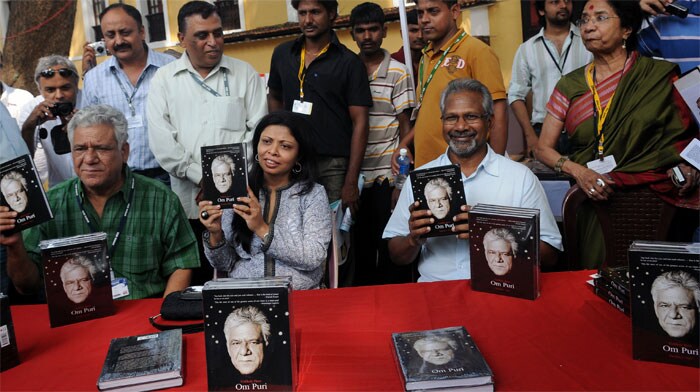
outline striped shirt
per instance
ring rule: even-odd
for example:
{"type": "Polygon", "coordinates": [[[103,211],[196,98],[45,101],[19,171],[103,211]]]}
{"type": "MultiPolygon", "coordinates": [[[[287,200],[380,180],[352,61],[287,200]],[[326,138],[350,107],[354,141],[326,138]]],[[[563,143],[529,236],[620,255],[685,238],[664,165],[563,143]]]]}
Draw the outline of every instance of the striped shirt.
{"type": "Polygon", "coordinates": [[[677,0],[673,3],[688,7],[689,13],[686,19],[671,15],[658,15],[649,21],[649,26],[641,30],[638,36],[640,53],[646,56],[652,56],[659,57],[679,65],[682,73],[686,72],[700,65],[700,1],[677,0]]]}
{"type": "Polygon", "coordinates": [[[47,196],[54,215],[54,219],[23,231],[25,248],[32,261],[42,270],[39,241],[90,233],[91,229],[83,217],[74,189],[76,183],[86,213],[96,230],[107,232],[107,242],[110,247],[129,199],[132,177],[135,181],[132,204],[111,261],[111,266],[116,277],[127,278],[130,295],[121,299],[138,299],[162,294],[170,275],[177,270],[200,267],[199,255],[195,238],[176,195],[160,182],[133,173],[126,167],[124,186],[106,202],[101,219],[86,197],[78,177],[65,181],[48,191],[47,196]]]}
{"type": "Polygon", "coordinates": [[[543,123],[546,113],[546,105],[557,83],[561,76],[585,65],[592,61],[592,55],[584,46],[578,28],[571,23],[569,35],[565,41],[560,54],[554,43],[544,37],[544,28],[540,30],[538,34],[519,46],[515,54],[512,71],[512,78],[508,90],[508,99],[509,105],[518,100],[524,100],[531,90],[533,94],[533,100],[531,120],[532,124],[543,123]]]}
{"type": "Polygon", "coordinates": [[[128,164],[133,170],[158,169],[159,165],[149,145],[146,112],[146,100],[150,87],[151,80],[159,68],[175,60],[172,56],[148,49],[147,65],[140,75],[136,85],[132,84],[114,56],[111,57],[93,69],[86,73],[84,81],[83,100],[80,108],[98,104],[107,104],[121,111],[126,117],[129,123],[128,138],[130,150],[128,164]],[[132,104],[135,110],[133,114],[130,108],[125,92],[130,98],[133,94],[132,104]]]}
{"type": "Polygon", "coordinates": [[[393,177],[391,171],[391,158],[398,145],[399,139],[399,122],[397,116],[404,111],[415,107],[415,94],[413,82],[405,65],[391,58],[390,53],[384,50],[384,58],[373,75],[369,77],[370,86],[373,102],[369,112],[369,131],[367,145],[361,171],[365,178],[364,187],[369,188],[376,182],[381,183],[386,177],[393,184],[393,177]]]}

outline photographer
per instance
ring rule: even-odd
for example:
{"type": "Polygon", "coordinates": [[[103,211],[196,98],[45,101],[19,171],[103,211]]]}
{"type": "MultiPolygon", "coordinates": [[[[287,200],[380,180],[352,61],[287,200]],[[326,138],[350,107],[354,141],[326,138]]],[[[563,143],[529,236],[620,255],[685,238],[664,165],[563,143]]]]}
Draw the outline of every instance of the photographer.
{"type": "Polygon", "coordinates": [[[638,35],[638,50],[643,55],[651,57],[659,57],[679,65],[683,73],[700,65],[700,1],[694,0],[640,0],[640,6],[644,12],[654,18],[647,18],[648,26],[642,29],[638,35]]]}
{"type": "Polygon", "coordinates": [[[46,157],[49,175],[49,186],[51,187],[62,181],[75,176],[66,131],[66,126],[74,114],[80,102],[81,96],[78,86],[79,76],[73,63],[66,57],[55,55],[39,58],[34,75],[35,80],[41,95],[24,105],[20,111],[18,122],[22,124],[22,136],[33,155],[38,138],[46,157]]]}

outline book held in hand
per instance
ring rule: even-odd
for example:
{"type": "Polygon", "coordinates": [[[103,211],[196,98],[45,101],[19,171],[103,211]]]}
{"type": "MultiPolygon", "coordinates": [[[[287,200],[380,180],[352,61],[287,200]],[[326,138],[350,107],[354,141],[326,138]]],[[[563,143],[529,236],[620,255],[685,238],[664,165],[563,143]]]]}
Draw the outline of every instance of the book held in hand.
{"type": "Polygon", "coordinates": [[[42,223],[53,218],[53,214],[45,194],[40,178],[32,160],[29,155],[24,155],[0,164],[0,188],[1,194],[0,205],[5,206],[18,213],[15,219],[15,228],[5,232],[5,234],[11,234],[42,223]]]}
{"type": "Polygon", "coordinates": [[[204,314],[204,329],[208,386],[208,390],[248,390],[293,391],[293,377],[295,373],[294,340],[290,305],[291,277],[268,277],[244,279],[219,279],[207,282],[202,291],[204,314]]]}
{"type": "Polygon", "coordinates": [[[248,165],[245,143],[230,144],[201,147],[202,175],[202,186],[205,200],[211,201],[222,208],[232,208],[238,197],[247,196],[248,179],[247,175],[248,165]]]}
{"type": "Polygon", "coordinates": [[[471,286],[474,290],[534,300],[539,297],[539,244],[540,240],[539,225],[539,210],[534,209],[483,204],[477,204],[469,212],[471,286]]]}
{"type": "Polygon", "coordinates": [[[487,363],[471,337],[464,327],[459,326],[440,329],[397,333],[392,334],[394,348],[401,375],[407,391],[420,390],[431,390],[439,388],[452,388],[461,387],[480,388],[480,390],[493,390],[493,374],[487,363]]]}
{"type": "Polygon", "coordinates": [[[183,352],[182,329],[173,329],[151,334],[112,339],[97,385],[101,391],[146,391],[181,386],[183,382],[183,352]]]}
{"type": "Polygon", "coordinates": [[[632,332],[633,342],[633,359],[700,367],[700,328],[698,308],[700,301],[700,243],[677,243],[650,241],[634,241],[630,247],[628,254],[630,275],[632,332]]]}
{"type": "Polygon", "coordinates": [[[430,210],[435,221],[431,226],[425,237],[429,237],[449,235],[456,235],[452,230],[454,226],[453,217],[460,212],[460,207],[466,204],[463,186],[461,180],[461,172],[458,165],[448,165],[444,166],[415,170],[410,173],[410,178],[414,199],[420,203],[420,208],[430,210]]]}
{"type": "Polygon", "coordinates": [[[109,263],[106,256],[107,252],[106,233],[99,232],[84,235],[41,241],[39,245],[42,254],[44,283],[51,327],[55,327],[103,317],[113,315],[115,311],[112,294],[109,263]]]}

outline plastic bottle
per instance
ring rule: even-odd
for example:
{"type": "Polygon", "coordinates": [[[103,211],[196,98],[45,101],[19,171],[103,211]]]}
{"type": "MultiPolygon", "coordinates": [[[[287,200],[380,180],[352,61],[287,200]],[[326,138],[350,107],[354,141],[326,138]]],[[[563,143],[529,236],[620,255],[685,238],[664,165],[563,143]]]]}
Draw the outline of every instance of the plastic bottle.
{"type": "Polygon", "coordinates": [[[410,160],[407,156],[407,149],[403,148],[400,151],[400,155],[396,158],[399,166],[399,173],[395,177],[395,185],[396,189],[402,189],[402,188],[409,173],[410,169],[410,160]]]}

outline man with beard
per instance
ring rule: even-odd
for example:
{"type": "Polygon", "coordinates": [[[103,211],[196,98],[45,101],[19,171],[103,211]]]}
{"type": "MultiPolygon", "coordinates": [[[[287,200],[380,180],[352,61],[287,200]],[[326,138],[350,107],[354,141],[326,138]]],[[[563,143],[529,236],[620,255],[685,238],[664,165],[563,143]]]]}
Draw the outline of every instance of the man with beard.
{"type": "MultiPolygon", "coordinates": [[[[527,155],[531,155],[537,143],[546,112],[545,107],[554,88],[561,76],[590,62],[593,57],[583,44],[579,30],[570,20],[572,11],[572,0],[539,0],[534,3],[544,28],[519,47],[514,58],[511,80],[508,91],[508,101],[525,137],[527,155]],[[532,91],[532,115],[528,116],[525,99],[532,91]]],[[[560,140],[560,152],[565,152],[565,142],[560,140]]]]}
{"type": "MultiPolygon", "coordinates": [[[[157,179],[167,184],[170,182],[168,173],[160,167],[149,146],[146,113],[146,100],[153,77],[159,68],[175,60],[174,57],[152,50],[145,44],[145,32],[140,13],[135,7],[127,4],[115,3],[106,8],[99,16],[101,29],[105,40],[105,47],[113,55],[96,67],[85,74],[82,107],[100,104],[108,104],[124,113],[129,123],[130,156],[128,164],[134,173],[157,179]]],[[[87,61],[94,60],[94,50],[86,44],[84,55],[87,61]]]]}
{"type": "Polygon", "coordinates": [[[428,209],[420,209],[420,204],[414,200],[410,179],[406,180],[395,209],[383,234],[384,238],[389,239],[389,251],[393,262],[400,265],[410,264],[418,257],[419,282],[462,279],[470,279],[470,265],[468,212],[472,205],[483,203],[517,207],[536,208],[540,210],[540,249],[541,261],[544,265],[553,264],[557,259],[556,249],[562,250],[561,238],[543,189],[536,177],[527,167],[495,153],[487,143],[487,136],[493,125],[493,101],[487,88],[477,80],[458,79],[449,83],[441,95],[440,104],[442,119],[443,136],[448,147],[445,153],[421,168],[427,168],[455,164],[460,166],[465,197],[470,204],[460,206],[460,213],[454,217],[454,236],[424,238],[437,217],[428,209]]]}

